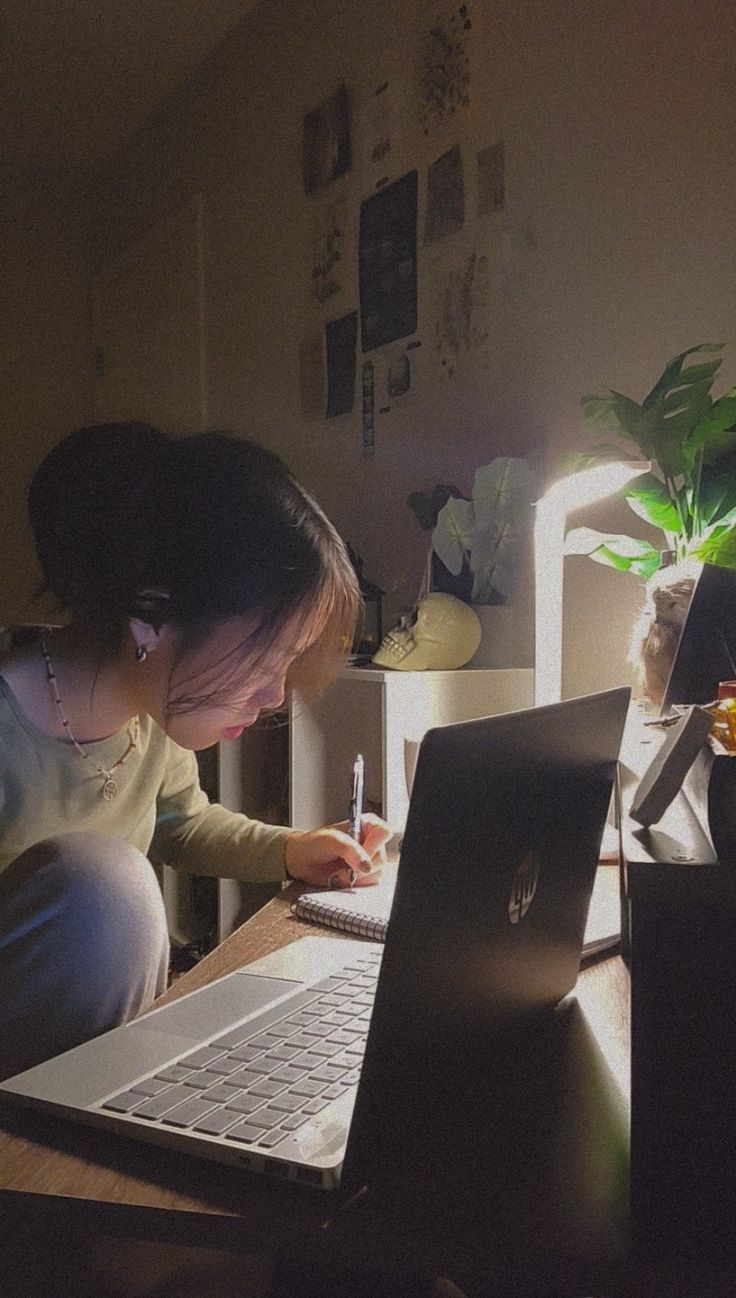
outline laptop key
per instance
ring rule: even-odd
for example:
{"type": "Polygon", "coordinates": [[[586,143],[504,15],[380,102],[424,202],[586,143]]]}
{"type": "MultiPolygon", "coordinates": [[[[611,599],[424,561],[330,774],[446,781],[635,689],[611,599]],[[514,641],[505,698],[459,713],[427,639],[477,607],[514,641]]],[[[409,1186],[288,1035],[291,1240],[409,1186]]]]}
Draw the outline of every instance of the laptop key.
{"type": "Polygon", "coordinates": [[[229,1052],[227,1058],[233,1060],[237,1060],[242,1063],[247,1063],[260,1056],[263,1052],[262,1048],[255,1047],[249,1042],[245,1042],[229,1052]]]}
{"type": "Polygon", "coordinates": [[[302,1106],[304,1102],[304,1096],[286,1093],[273,1098],[270,1107],[277,1109],[286,1113],[298,1111],[302,1106]]]}
{"type": "Polygon", "coordinates": [[[287,1064],[276,1072],[270,1075],[275,1080],[284,1082],[288,1084],[298,1080],[304,1076],[304,1071],[287,1064]]]}
{"type": "Polygon", "coordinates": [[[284,1116],[283,1111],[277,1110],[271,1107],[267,1107],[251,1115],[249,1121],[253,1124],[265,1128],[270,1128],[279,1125],[282,1121],[284,1116]]]}
{"type": "Polygon", "coordinates": [[[166,1067],[155,1074],[156,1079],[171,1083],[176,1083],[181,1081],[190,1074],[192,1070],[187,1068],[181,1067],[175,1063],[166,1067]]]}
{"type": "Polygon", "coordinates": [[[283,1043],[283,1036],[273,1031],[269,1031],[260,1034],[256,1037],[250,1038],[247,1044],[252,1047],[266,1051],[274,1047],[283,1043]]]}
{"type": "Polygon", "coordinates": [[[194,1130],[205,1134],[220,1135],[236,1123],[242,1121],[240,1114],[232,1110],[216,1108],[202,1118],[194,1124],[194,1130]]]}
{"type": "Polygon", "coordinates": [[[170,1083],[154,1078],[146,1078],[134,1084],[130,1089],[144,1096],[152,1097],[160,1093],[167,1088],[170,1083]]]}
{"type": "Polygon", "coordinates": [[[341,1044],[330,1041],[316,1041],[310,1052],[323,1058],[330,1058],[340,1052],[341,1048],[341,1044]]]}
{"type": "Polygon", "coordinates": [[[235,1073],[238,1069],[242,1068],[242,1061],[224,1055],[222,1058],[213,1062],[208,1070],[219,1075],[226,1076],[235,1073]]]}
{"type": "MultiPolygon", "coordinates": [[[[304,1103],[300,1111],[305,1114],[314,1115],[324,1110],[329,1104],[329,1100],[325,1098],[315,1098],[304,1103]]],[[[327,1095],[327,1091],[323,1094],[327,1095]]]]}
{"type": "Polygon", "coordinates": [[[245,1143],[255,1143],[263,1133],[262,1129],[243,1122],[231,1128],[224,1133],[228,1138],[245,1143]]]}
{"type": "Polygon", "coordinates": [[[231,1102],[239,1096],[246,1092],[226,1083],[220,1083],[208,1091],[207,1098],[217,1103],[226,1103],[231,1102]]]}
{"type": "Polygon", "coordinates": [[[331,1034],[329,1038],[330,1042],[340,1045],[348,1045],[362,1039],[362,1033],[345,1029],[335,1029],[331,1034]]]}
{"type": "Polygon", "coordinates": [[[267,1148],[272,1148],[276,1145],[289,1134],[278,1128],[261,1133],[257,1142],[259,1146],[267,1148]]]}
{"type": "Polygon", "coordinates": [[[273,1060],[263,1055],[262,1057],[253,1061],[249,1065],[249,1071],[264,1074],[268,1074],[274,1071],[281,1066],[281,1060],[277,1059],[273,1060]]]}
{"type": "Polygon", "coordinates": [[[266,1103],[265,1097],[255,1096],[247,1092],[241,1092],[232,1099],[226,1102],[226,1108],[235,1112],[250,1114],[266,1103]]]}
{"type": "Polygon", "coordinates": [[[302,1113],[295,1113],[283,1119],[281,1126],[281,1130],[288,1132],[293,1131],[297,1129],[309,1120],[309,1115],[302,1113]]]}
{"type": "Polygon", "coordinates": [[[348,1090],[350,1086],[334,1083],[322,1092],[323,1100],[332,1100],[338,1098],[348,1090]]]}
{"type": "Polygon", "coordinates": [[[307,1077],[300,1081],[293,1084],[289,1093],[309,1098],[312,1098],[318,1095],[324,1090],[327,1083],[325,1081],[315,1080],[307,1077]]]}
{"type": "Polygon", "coordinates": [[[342,1078],[344,1069],[326,1064],[311,1074],[311,1080],[322,1081],[326,1083],[335,1082],[342,1078]]]}
{"type": "Polygon", "coordinates": [[[184,1085],[174,1085],[159,1095],[146,1100],[136,1109],[136,1115],[151,1120],[160,1118],[177,1104],[192,1097],[191,1092],[184,1085]]]}
{"type": "Polygon", "coordinates": [[[182,1057],[179,1062],[183,1066],[187,1066],[193,1069],[198,1069],[205,1068],[212,1062],[222,1056],[224,1050],[209,1046],[205,1046],[197,1049],[189,1054],[182,1057]]]}
{"type": "Polygon", "coordinates": [[[282,1081],[277,1081],[270,1077],[262,1077],[254,1084],[249,1089],[249,1094],[269,1098],[276,1096],[282,1091],[286,1089],[286,1083],[282,1081]]]}
{"type": "Polygon", "coordinates": [[[101,1107],[115,1112],[124,1113],[130,1112],[143,1102],[144,1096],[139,1092],[135,1092],[130,1090],[126,1090],[104,1102],[101,1107]]]}
{"type": "Polygon", "coordinates": [[[323,1061],[321,1057],[316,1054],[311,1050],[303,1053],[292,1061],[292,1066],[297,1068],[310,1070],[320,1065],[323,1061]]]}
{"type": "Polygon", "coordinates": [[[221,1075],[203,1069],[193,1071],[181,1084],[191,1087],[196,1088],[200,1090],[204,1090],[222,1081],[221,1075]]]}
{"type": "Polygon", "coordinates": [[[269,1058],[275,1058],[287,1062],[291,1060],[300,1053],[300,1048],[290,1045],[288,1043],[277,1047],[269,1051],[269,1058]]]}
{"type": "Polygon", "coordinates": [[[210,1101],[198,1097],[194,1097],[177,1106],[173,1110],[162,1117],[162,1122],[167,1125],[184,1128],[192,1127],[196,1121],[217,1107],[210,1101]]]}

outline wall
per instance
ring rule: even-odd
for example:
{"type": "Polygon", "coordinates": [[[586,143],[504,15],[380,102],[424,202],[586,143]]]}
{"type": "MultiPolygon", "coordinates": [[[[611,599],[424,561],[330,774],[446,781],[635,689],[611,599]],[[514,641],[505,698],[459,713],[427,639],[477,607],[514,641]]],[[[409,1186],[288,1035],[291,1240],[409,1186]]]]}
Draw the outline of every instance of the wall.
{"type": "MultiPolygon", "coordinates": [[[[491,0],[468,3],[475,28],[471,102],[447,131],[427,140],[417,119],[414,78],[421,0],[363,5],[353,0],[292,0],[277,7],[263,3],[219,52],[95,183],[85,237],[91,266],[104,264],[141,232],[197,191],[203,193],[210,422],[247,430],[283,453],[365,559],[368,574],[386,589],[389,618],[412,604],[421,576],[427,541],[404,502],[408,492],[447,480],[469,489],[474,468],[496,454],[545,447],[551,464],[558,449],[587,445],[578,414],[579,396],[610,385],[641,398],[670,356],[704,339],[728,342],[723,374],[734,374],[734,221],[736,106],[730,85],[736,11],[713,0],[491,0]],[[367,190],[358,166],[318,199],[302,192],[302,117],[345,81],[356,107],[385,78],[404,84],[405,106],[392,178],[417,164],[422,195],[427,164],[458,138],[468,167],[478,150],[502,138],[506,152],[506,206],[420,254],[420,313],[413,389],[376,422],[376,457],[361,455],[360,400],[351,414],[316,423],[301,417],[299,345],[329,313],[309,300],[313,220],[323,200],[344,196],[352,225],[367,190]],[[489,256],[488,366],[461,363],[452,382],[437,360],[432,294],[453,258],[473,249],[489,256]]],[[[640,594],[638,582],[582,560],[570,560],[564,688],[567,695],[626,679],[625,635],[640,594]]],[[[330,314],[358,306],[354,252],[342,293],[329,303],[330,314]]],[[[628,525],[634,516],[623,507],[595,514],[595,525],[628,525]]]]}
{"type": "Polygon", "coordinates": [[[28,181],[14,191],[5,191],[0,231],[3,271],[0,292],[3,326],[0,348],[0,387],[3,474],[0,483],[0,625],[41,619],[47,610],[45,604],[34,602],[31,596],[39,578],[25,511],[25,498],[30,475],[43,454],[70,428],[92,419],[92,376],[89,362],[86,293],[72,232],[73,220],[56,189],[28,181]]]}

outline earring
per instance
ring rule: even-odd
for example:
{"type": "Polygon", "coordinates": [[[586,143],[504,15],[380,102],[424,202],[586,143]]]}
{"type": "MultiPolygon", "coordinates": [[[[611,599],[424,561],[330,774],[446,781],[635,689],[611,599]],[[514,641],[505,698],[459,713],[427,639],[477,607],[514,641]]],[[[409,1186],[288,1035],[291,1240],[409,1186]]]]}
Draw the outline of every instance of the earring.
{"type": "Polygon", "coordinates": [[[145,645],[141,645],[136,648],[135,655],[136,662],[145,662],[148,656],[148,649],[145,645]]]}

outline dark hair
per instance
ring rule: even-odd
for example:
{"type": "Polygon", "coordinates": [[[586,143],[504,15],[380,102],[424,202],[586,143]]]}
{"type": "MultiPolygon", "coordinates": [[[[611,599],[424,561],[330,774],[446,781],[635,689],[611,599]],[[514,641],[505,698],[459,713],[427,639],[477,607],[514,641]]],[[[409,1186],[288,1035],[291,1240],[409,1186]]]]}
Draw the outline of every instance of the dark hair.
{"type": "Polygon", "coordinates": [[[356,576],[341,538],[311,496],[292,478],[281,458],[252,441],[219,431],[174,440],[146,423],[109,423],[82,428],[70,434],[47,455],[33,477],[27,502],[44,584],[73,620],[90,628],[106,651],[121,643],[130,619],[137,616],[157,627],[170,621],[183,631],[183,643],[192,644],[228,618],[258,613],[260,626],[248,644],[265,646],[293,622],[317,635],[314,644],[300,657],[294,675],[300,687],[312,692],[330,679],[350,645],[360,604],[356,576]]]}

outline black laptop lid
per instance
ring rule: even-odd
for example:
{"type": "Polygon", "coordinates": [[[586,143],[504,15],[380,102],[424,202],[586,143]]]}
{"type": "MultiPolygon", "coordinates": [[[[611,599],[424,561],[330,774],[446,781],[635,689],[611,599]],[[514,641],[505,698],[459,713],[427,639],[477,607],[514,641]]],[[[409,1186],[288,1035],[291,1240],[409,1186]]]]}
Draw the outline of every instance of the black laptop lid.
{"type": "Polygon", "coordinates": [[[402,1110],[432,1084],[438,1096],[457,1060],[468,1059],[469,1047],[561,1001],[576,983],[589,905],[630,694],[623,688],[536,709],[437,728],[425,736],[419,753],[390,922],[348,1150],[348,1173],[364,1174],[365,1166],[403,1127],[402,1110]]]}
{"type": "Polygon", "coordinates": [[[705,563],[697,578],[669,676],[661,713],[665,716],[676,704],[703,704],[716,699],[719,682],[736,678],[736,570],[705,563]]]}

